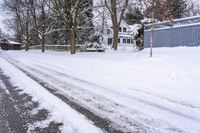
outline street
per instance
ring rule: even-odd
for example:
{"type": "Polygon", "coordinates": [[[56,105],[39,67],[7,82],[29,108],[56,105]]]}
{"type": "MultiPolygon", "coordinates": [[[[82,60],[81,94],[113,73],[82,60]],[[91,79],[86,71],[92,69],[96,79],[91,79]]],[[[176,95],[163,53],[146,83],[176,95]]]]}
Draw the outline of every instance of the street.
{"type": "MultiPolygon", "coordinates": [[[[190,132],[195,133],[199,133],[199,125],[200,121],[199,117],[199,88],[199,65],[194,58],[198,55],[200,49],[190,49],[193,54],[185,55],[183,51],[187,50],[184,48],[171,51],[171,56],[167,57],[168,49],[157,49],[158,56],[152,61],[146,58],[147,50],[142,53],[137,53],[141,56],[139,60],[137,54],[124,53],[116,54],[111,52],[103,54],[88,53],[83,56],[81,53],[76,56],[70,56],[63,52],[59,52],[49,51],[43,54],[38,51],[31,51],[27,52],[21,51],[10,51],[1,53],[0,62],[2,71],[5,76],[1,76],[1,97],[5,96],[2,106],[4,110],[7,101],[11,107],[7,109],[14,110],[11,116],[8,111],[1,111],[6,117],[5,112],[11,117],[14,113],[19,116],[18,120],[22,123],[14,122],[22,126],[19,130],[30,131],[49,132],[92,133],[107,132],[111,133],[126,132],[156,133],[160,132],[165,133],[185,133],[190,132]],[[185,56],[185,60],[180,60],[181,56],[185,56]],[[191,71],[187,71],[189,67],[191,71]],[[10,85],[8,81],[12,81],[10,85]],[[15,99],[13,100],[5,100],[7,99],[15,99]]],[[[24,132],[15,130],[15,124],[6,124],[11,126],[3,126],[2,132],[10,130],[8,127],[17,132],[24,132]]],[[[12,118],[5,117],[1,118],[8,123],[12,123],[12,118]]]]}
{"type": "Polygon", "coordinates": [[[56,123],[52,121],[47,127],[43,128],[33,126],[31,125],[35,125],[32,123],[43,121],[48,118],[49,114],[48,110],[40,108],[39,107],[38,103],[33,101],[31,96],[28,95],[24,93],[20,89],[16,87],[11,85],[9,81],[9,78],[4,75],[3,74],[1,70],[0,71],[0,133],[14,133],[14,132],[18,133],[35,132],[47,132],[54,133],[59,132],[59,126],[63,125],[60,123],[56,123]]]}

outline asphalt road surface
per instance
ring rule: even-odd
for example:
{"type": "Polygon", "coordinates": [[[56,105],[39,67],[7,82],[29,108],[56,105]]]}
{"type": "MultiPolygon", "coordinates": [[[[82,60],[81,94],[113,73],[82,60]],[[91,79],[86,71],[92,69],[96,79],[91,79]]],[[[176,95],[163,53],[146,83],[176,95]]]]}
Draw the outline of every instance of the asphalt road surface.
{"type": "Polygon", "coordinates": [[[47,133],[55,133],[60,132],[58,127],[62,126],[62,123],[51,122],[48,127],[44,128],[36,127],[31,126],[36,122],[42,121],[48,118],[49,114],[48,110],[42,109],[36,109],[40,106],[39,105],[38,103],[33,101],[31,96],[28,95],[24,93],[20,89],[20,88],[13,86],[10,82],[8,77],[6,77],[0,69],[0,133],[24,133],[28,132],[47,133]],[[31,112],[33,112],[33,110],[38,110],[35,114],[31,112]]]}

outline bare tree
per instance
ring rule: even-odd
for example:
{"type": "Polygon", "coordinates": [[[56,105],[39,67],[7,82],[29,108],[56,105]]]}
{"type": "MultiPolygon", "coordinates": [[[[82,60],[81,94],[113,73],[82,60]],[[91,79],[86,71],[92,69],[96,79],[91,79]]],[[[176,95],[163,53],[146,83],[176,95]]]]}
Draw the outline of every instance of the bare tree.
{"type": "Polygon", "coordinates": [[[109,3],[108,0],[105,0],[105,4],[107,8],[110,13],[111,18],[112,22],[113,34],[113,41],[112,48],[114,48],[114,50],[117,50],[118,46],[118,42],[119,30],[120,25],[123,18],[123,16],[128,5],[129,0],[123,0],[123,2],[119,0],[109,0],[109,3]]]}
{"type": "Polygon", "coordinates": [[[25,48],[28,49],[28,45],[31,41],[31,44],[36,43],[34,44],[40,43],[42,47],[42,52],[46,51],[45,50],[45,45],[47,37],[46,35],[54,32],[54,30],[60,30],[64,31],[64,37],[67,33],[66,39],[66,43],[71,45],[71,54],[75,54],[75,46],[78,40],[81,44],[84,40],[88,41],[88,36],[92,34],[92,27],[93,29],[92,20],[92,6],[92,0],[75,0],[77,1],[71,0],[4,0],[6,4],[5,4],[9,11],[9,15],[11,11],[14,19],[10,22],[12,28],[16,33],[17,38],[22,37],[24,38],[20,40],[26,40],[26,44],[25,48]],[[54,27],[58,27],[58,25],[62,25],[60,29],[53,29],[54,27]],[[87,34],[86,34],[82,31],[87,31],[87,34]],[[76,39],[79,38],[79,40],[76,39]],[[64,29],[63,27],[64,24],[64,29]]]}
{"type": "Polygon", "coordinates": [[[80,7],[81,9],[82,0],[52,0],[53,6],[56,8],[54,9],[53,9],[60,17],[62,21],[63,21],[65,25],[66,31],[69,31],[69,38],[70,50],[71,54],[75,54],[76,50],[75,48],[76,42],[76,37],[77,23],[77,19],[79,15],[81,12],[80,7]]]}
{"type": "Polygon", "coordinates": [[[42,52],[45,52],[45,41],[46,43],[45,38],[46,34],[52,29],[53,25],[50,20],[51,19],[50,15],[50,13],[51,15],[49,6],[48,6],[45,4],[51,1],[47,0],[37,0],[39,1],[31,0],[27,0],[29,4],[30,14],[31,12],[32,22],[30,24],[34,30],[35,30],[37,34],[37,38],[39,39],[41,47],[42,47],[42,52]]]}
{"type": "Polygon", "coordinates": [[[153,11],[154,15],[154,18],[160,21],[166,20],[170,17],[173,17],[174,19],[178,18],[182,18],[183,17],[188,16],[188,15],[190,11],[189,5],[187,1],[188,0],[144,0],[144,2],[146,6],[146,11],[144,13],[145,16],[151,18],[151,14],[153,11]],[[154,1],[154,6],[152,5],[152,1],[154,1]]]}
{"type": "Polygon", "coordinates": [[[200,15],[200,1],[199,3],[195,2],[191,2],[189,6],[190,11],[190,15],[193,16],[195,16],[200,15]]]}
{"type": "Polygon", "coordinates": [[[8,23],[10,27],[12,27],[16,32],[19,37],[20,41],[25,45],[25,49],[26,51],[30,48],[28,48],[28,44],[30,40],[29,34],[29,20],[30,22],[29,12],[28,8],[27,3],[26,3],[22,0],[12,0],[14,1],[8,0],[4,0],[3,4],[4,10],[5,8],[6,13],[13,16],[14,24],[8,23]]]}

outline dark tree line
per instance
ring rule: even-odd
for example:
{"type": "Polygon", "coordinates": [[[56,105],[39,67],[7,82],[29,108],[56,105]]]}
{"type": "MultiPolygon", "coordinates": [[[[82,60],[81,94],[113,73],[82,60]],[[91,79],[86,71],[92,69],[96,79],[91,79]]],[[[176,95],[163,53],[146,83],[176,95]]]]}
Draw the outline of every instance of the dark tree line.
{"type": "Polygon", "coordinates": [[[40,45],[43,53],[45,50],[45,45],[50,42],[55,42],[55,44],[65,44],[70,45],[71,54],[75,54],[75,45],[78,43],[83,43],[87,41],[90,35],[94,32],[92,22],[91,20],[93,16],[92,13],[93,0],[4,0],[3,6],[5,12],[10,16],[12,16],[8,25],[15,33],[16,41],[20,42],[24,45],[26,50],[28,50],[29,46],[36,45],[40,45]]]}
{"type": "MultiPolygon", "coordinates": [[[[4,12],[11,16],[9,21],[8,19],[7,24],[14,32],[16,41],[21,42],[24,46],[26,51],[31,46],[36,45],[40,45],[43,53],[45,50],[45,44],[62,45],[70,45],[71,54],[76,53],[76,44],[83,44],[90,41],[91,36],[95,33],[94,28],[92,21],[93,17],[93,0],[3,0],[3,7],[4,12]]],[[[117,51],[118,43],[118,35],[120,24],[123,19],[129,24],[143,24],[142,20],[145,18],[151,18],[153,12],[155,20],[162,21],[172,19],[180,18],[191,15],[198,15],[200,12],[199,6],[193,3],[188,0],[103,0],[109,14],[112,22],[113,36],[113,48],[117,51]]],[[[138,36],[141,38],[142,34],[141,32],[138,36]]],[[[140,31],[143,32],[142,25],[140,31]]]]}

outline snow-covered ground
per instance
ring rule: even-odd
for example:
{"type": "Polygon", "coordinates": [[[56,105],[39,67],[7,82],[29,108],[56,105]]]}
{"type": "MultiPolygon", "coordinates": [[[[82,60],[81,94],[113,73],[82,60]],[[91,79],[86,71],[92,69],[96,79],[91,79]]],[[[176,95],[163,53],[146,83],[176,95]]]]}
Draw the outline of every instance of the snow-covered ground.
{"type": "Polygon", "coordinates": [[[64,124],[62,128],[61,129],[62,132],[66,133],[75,133],[73,132],[82,133],[101,133],[102,131],[93,125],[92,122],[87,120],[84,116],[72,109],[66,104],[38,84],[30,78],[28,77],[22,72],[1,58],[0,59],[0,68],[4,70],[4,74],[5,73],[10,77],[11,81],[14,85],[19,87],[20,89],[24,90],[24,92],[33,96],[33,100],[38,101],[39,101],[41,109],[42,107],[49,110],[52,116],[48,119],[47,120],[36,123],[34,125],[30,125],[30,131],[32,127],[39,127],[43,128],[47,127],[50,122],[53,121],[57,122],[61,122],[64,124]]]}
{"type": "MultiPolygon", "coordinates": [[[[72,56],[65,52],[58,52],[48,51],[44,54],[39,51],[1,51],[0,57],[8,58],[17,61],[16,65],[36,75],[46,82],[59,89],[60,93],[64,94],[94,112],[100,116],[110,119],[115,124],[124,131],[159,132],[175,132],[196,133],[200,133],[200,47],[195,47],[191,48],[185,47],[180,47],[176,48],[155,48],[153,58],[149,58],[149,49],[146,49],[141,52],[136,52],[124,50],[116,52],[107,50],[105,53],[78,53],[72,56]]],[[[41,103],[45,103],[57,113],[67,111],[62,114],[63,118],[58,119],[66,123],[65,120],[76,125],[76,121],[71,120],[65,113],[76,113],[71,117],[85,121],[84,117],[80,116],[77,112],[73,110],[53,96],[52,96],[41,87],[34,83],[22,73],[8,63],[2,58],[0,58],[0,67],[8,74],[9,74],[16,84],[23,87],[30,94],[34,94],[41,103]],[[51,96],[54,100],[49,100],[51,96]]],[[[87,125],[93,127],[95,131],[99,131],[88,120],[87,125]]],[[[81,121],[79,127],[84,126],[81,121]]]]}

